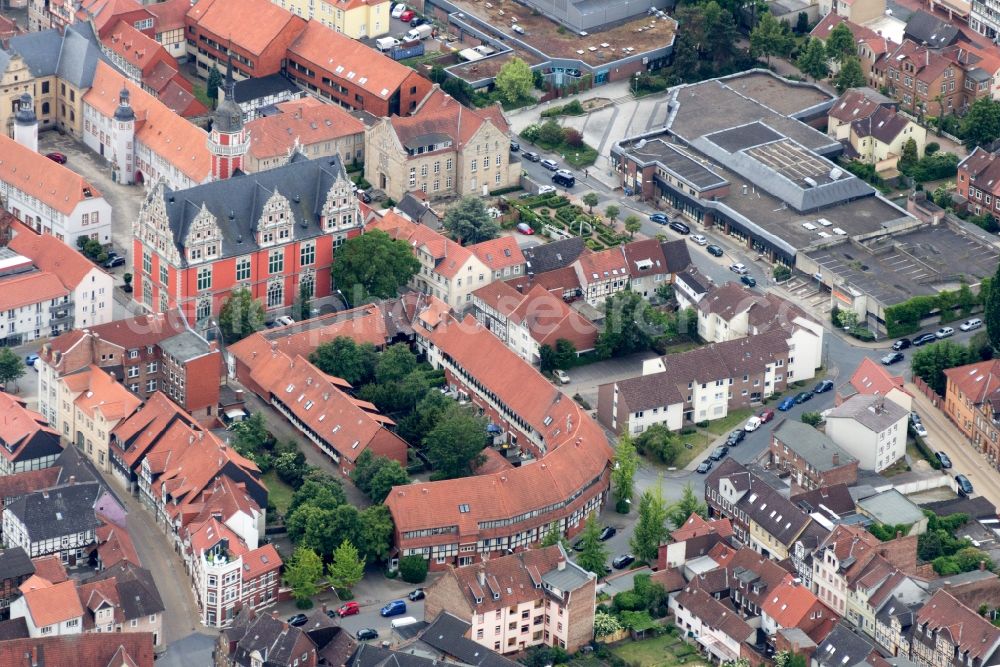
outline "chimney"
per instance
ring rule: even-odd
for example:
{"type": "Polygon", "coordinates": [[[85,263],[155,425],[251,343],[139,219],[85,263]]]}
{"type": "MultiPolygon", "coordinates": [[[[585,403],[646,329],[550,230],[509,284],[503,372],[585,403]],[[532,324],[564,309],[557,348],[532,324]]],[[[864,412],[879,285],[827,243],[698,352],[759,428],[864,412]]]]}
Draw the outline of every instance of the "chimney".
{"type": "Polygon", "coordinates": [[[981,571],[985,571],[986,567],[985,566],[985,560],[980,560],[979,563],[979,570],[981,571]]]}
{"type": "Polygon", "coordinates": [[[478,581],[480,586],[486,586],[485,570],[481,567],[478,572],[478,581]]]}
{"type": "Polygon", "coordinates": [[[840,461],[839,452],[834,452],[832,456],[832,463],[835,467],[840,465],[840,461]]]}
{"type": "Polygon", "coordinates": [[[895,539],[900,539],[903,535],[902,536],[902,531],[897,530],[895,539]]]}
{"type": "Polygon", "coordinates": [[[70,485],[74,485],[75,483],[75,475],[71,475],[69,478],[68,483],[70,485]]]}
{"type": "Polygon", "coordinates": [[[557,563],[557,571],[561,571],[565,570],[566,564],[566,559],[564,558],[560,558],[557,563]]]}
{"type": "Polygon", "coordinates": [[[272,618],[277,620],[279,617],[279,613],[277,609],[271,611],[272,618]]]}

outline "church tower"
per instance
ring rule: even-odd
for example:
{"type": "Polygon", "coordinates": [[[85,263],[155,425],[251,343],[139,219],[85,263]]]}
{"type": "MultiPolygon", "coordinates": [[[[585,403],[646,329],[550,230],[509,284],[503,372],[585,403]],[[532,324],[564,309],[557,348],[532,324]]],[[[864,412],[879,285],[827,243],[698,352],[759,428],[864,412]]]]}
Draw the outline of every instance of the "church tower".
{"type": "Polygon", "coordinates": [[[135,184],[136,167],[135,154],[135,124],[136,116],[130,104],[130,94],[124,84],[119,96],[119,105],[114,113],[113,118],[110,149],[113,171],[112,175],[117,182],[125,184],[135,184]]]}
{"type": "Polygon", "coordinates": [[[34,152],[38,151],[38,122],[34,110],[32,98],[29,93],[25,93],[19,98],[17,111],[14,120],[14,140],[18,143],[34,152]]]}
{"type": "Polygon", "coordinates": [[[211,131],[207,142],[212,158],[212,172],[213,180],[220,180],[228,178],[243,167],[243,160],[249,149],[249,135],[243,124],[242,110],[235,100],[235,85],[232,72],[231,55],[228,62],[224,88],[224,94],[213,115],[211,131]]]}

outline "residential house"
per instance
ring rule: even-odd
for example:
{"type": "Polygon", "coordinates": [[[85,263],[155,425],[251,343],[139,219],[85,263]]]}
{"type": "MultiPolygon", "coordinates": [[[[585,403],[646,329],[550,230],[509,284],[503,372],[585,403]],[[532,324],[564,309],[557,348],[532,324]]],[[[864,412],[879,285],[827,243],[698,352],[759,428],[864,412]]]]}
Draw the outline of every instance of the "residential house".
{"type": "Polygon", "coordinates": [[[1000,361],[990,360],[948,369],[944,372],[947,382],[943,410],[957,427],[988,460],[995,465],[1000,461],[1000,384],[1000,361]]]}
{"type": "Polygon", "coordinates": [[[690,267],[691,261],[686,241],[682,239],[661,242],[655,238],[626,243],[620,247],[625,258],[630,278],[629,289],[647,299],[656,296],[656,291],[661,285],[672,284],[676,275],[690,267]]]}
{"type": "MultiPolygon", "coordinates": [[[[384,119],[413,113],[427,97],[432,87],[431,82],[415,71],[364,44],[323,25],[314,20],[307,23],[305,28],[288,48],[285,56],[284,73],[298,84],[325,99],[349,109],[363,111],[384,119]]],[[[379,180],[369,180],[375,187],[389,192],[388,187],[379,180]]],[[[366,137],[366,155],[368,142],[366,137]]]]}
{"type": "Polygon", "coordinates": [[[15,217],[37,232],[54,235],[58,240],[75,245],[81,236],[95,240],[104,245],[111,244],[111,206],[96,187],[83,177],[64,166],[47,158],[32,147],[23,145],[5,135],[0,135],[0,152],[5,156],[0,168],[0,201],[15,217]]]}
{"type": "Polygon", "coordinates": [[[81,582],[72,579],[83,613],[82,624],[84,633],[128,633],[139,632],[152,634],[154,647],[164,648],[162,625],[165,608],[150,571],[133,564],[123,562],[81,582]]]}
{"type": "Polygon", "coordinates": [[[756,638],[756,630],[734,610],[718,600],[702,588],[690,586],[669,597],[669,605],[677,625],[697,642],[713,659],[723,663],[732,662],[753,654],[747,650],[756,638]]]}
{"type": "MultiPolygon", "coordinates": [[[[355,0],[321,0],[317,3],[300,0],[289,0],[287,8],[293,13],[310,21],[315,21],[353,39],[375,38],[387,34],[390,29],[390,9],[391,3],[386,0],[372,0],[371,2],[355,0]]],[[[285,3],[275,3],[285,7],[285,3]]]]}
{"type": "Polygon", "coordinates": [[[692,513],[682,526],[670,533],[671,541],[660,545],[657,560],[657,570],[662,571],[683,566],[687,561],[704,556],[718,543],[727,542],[733,534],[732,523],[727,519],[718,519],[706,520],[696,513],[692,513]]]}
{"type": "Polygon", "coordinates": [[[36,574],[20,585],[21,597],[13,601],[10,608],[11,619],[25,618],[30,638],[53,636],[74,635],[83,632],[84,610],[76,591],[77,581],[70,579],[55,584],[36,574]]]}
{"type": "Polygon", "coordinates": [[[476,407],[493,426],[494,441],[511,453],[537,462],[529,465],[472,477],[394,487],[385,502],[393,517],[398,556],[419,555],[429,559],[430,569],[441,569],[448,564],[469,565],[492,554],[520,550],[541,540],[554,523],[563,534],[572,535],[580,531],[587,516],[601,507],[608,491],[611,449],[599,425],[540,374],[468,315],[463,322],[431,312],[436,318],[418,317],[414,326],[418,347],[433,367],[443,369],[448,387],[476,407]],[[432,514],[425,510],[430,505],[436,508],[432,514]]]}
{"type": "Polygon", "coordinates": [[[71,478],[77,482],[98,481],[98,474],[77,447],[65,447],[58,455],[53,465],[40,469],[0,476],[0,502],[4,508],[22,497],[32,493],[68,483],[71,478]]]}
{"type": "Polygon", "coordinates": [[[10,603],[20,595],[19,587],[35,573],[35,568],[31,560],[23,548],[19,546],[0,550],[0,620],[8,620],[10,603]]]}
{"type": "Polygon", "coordinates": [[[893,487],[857,500],[857,505],[858,514],[870,518],[874,524],[884,526],[906,526],[905,535],[916,537],[927,532],[928,520],[920,507],[893,487]]]}
{"type": "Polygon", "coordinates": [[[858,478],[858,460],[833,442],[829,437],[812,426],[795,420],[783,420],[772,430],[770,446],[770,462],[778,471],[790,474],[794,493],[795,488],[808,491],[837,484],[855,485],[858,478]]]}
{"type": "Polygon", "coordinates": [[[891,400],[886,400],[883,396],[859,394],[852,397],[833,409],[826,417],[826,433],[832,441],[859,460],[859,468],[880,472],[904,456],[906,447],[908,412],[891,400]]]}
{"type": "Polygon", "coordinates": [[[630,267],[621,247],[614,247],[601,251],[582,254],[572,265],[582,292],[582,296],[592,307],[605,302],[607,297],[629,289],[631,284],[630,267]]]}
{"type": "Polygon", "coordinates": [[[358,118],[339,106],[322,102],[310,96],[299,100],[286,101],[276,105],[279,113],[260,117],[247,123],[246,128],[250,136],[250,145],[244,169],[249,174],[277,167],[287,163],[294,150],[309,158],[317,158],[338,155],[344,164],[364,162],[364,123],[358,118]]]}
{"type": "Polygon", "coordinates": [[[791,355],[788,334],[780,328],[765,333],[708,345],[704,347],[669,356],[669,360],[653,359],[644,364],[644,375],[601,385],[598,390],[598,418],[604,426],[619,433],[627,431],[638,435],[654,424],[665,424],[669,430],[679,430],[687,423],[722,418],[731,411],[757,405],[766,397],[782,391],[790,382],[812,378],[811,372],[804,371],[789,379],[789,363],[802,364],[791,355]]]}
{"type": "Polygon", "coordinates": [[[68,664],[91,665],[98,667],[121,667],[125,665],[132,667],[154,667],[154,650],[151,635],[143,633],[128,633],[124,634],[95,634],[60,636],[46,636],[35,638],[18,638],[0,642],[0,664],[15,666],[30,665],[24,661],[26,656],[43,656],[49,664],[68,664]]]}
{"type": "Polygon", "coordinates": [[[593,323],[571,307],[561,298],[536,285],[524,295],[507,282],[495,281],[473,292],[473,313],[476,319],[523,359],[534,365],[540,362],[542,345],[556,350],[558,341],[565,340],[571,342],[577,354],[593,350],[596,344],[598,329],[593,323]]]}
{"type": "Polygon", "coordinates": [[[447,612],[471,623],[470,639],[501,654],[518,653],[538,645],[557,646],[573,653],[591,641],[596,600],[596,575],[584,570],[569,560],[563,547],[558,545],[525,551],[458,568],[451,567],[425,591],[424,615],[426,619],[436,618],[440,612],[447,612]]]}
{"type": "Polygon", "coordinates": [[[398,201],[409,191],[420,190],[432,198],[483,194],[488,191],[504,189],[517,184],[521,172],[518,160],[511,161],[509,147],[509,125],[499,104],[482,109],[467,108],[442,91],[436,84],[412,109],[394,112],[410,114],[385,117],[365,131],[365,178],[375,187],[398,201]]]}
{"type": "Polygon", "coordinates": [[[58,432],[50,426],[48,422],[42,415],[27,408],[27,403],[5,392],[0,392],[0,412],[3,416],[0,428],[0,475],[7,476],[28,471],[35,471],[53,466],[62,450],[58,432]]]}
{"type": "Polygon", "coordinates": [[[850,149],[848,153],[857,161],[874,166],[877,173],[891,175],[898,173],[897,166],[906,144],[913,139],[918,157],[923,157],[926,143],[926,129],[906,116],[891,109],[881,106],[865,118],[856,120],[851,123],[847,140],[850,149]]]}
{"type": "Polygon", "coordinates": [[[946,591],[939,590],[926,601],[917,614],[909,652],[911,661],[922,667],[972,665],[983,666],[996,664],[1000,647],[1000,630],[973,610],[960,603],[946,591]]]}
{"type": "Polygon", "coordinates": [[[884,10],[885,4],[884,0],[820,0],[819,13],[821,17],[831,13],[836,14],[853,23],[862,24],[877,18],[881,16],[884,10]]]}
{"type": "Polygon", "coordinates": [[[304,29],[307,21],[265,0],[202,0],[189,8],[186,17],[187,56],[195,62],[198,75],[207,78],[210,67],[223,72],[228,58],[232,58],[236,78],[241,79],[265,76],[276,73],[281,69],[287,50],[304,29]],[[253,30],[248,30],[244,20],[248,15],[253,17],[253,30]]]}
{"type": "MultiPolygon", "coordinates": [[[[425,194],[420,190],[407,192],[397,204],[395,208],[400,215],[412,221],[430,227],[438,232],[442,227],[443,215],[432,208],[425,194]]],[[[528,249],[524,247],[525,257],[528,249]]]]}
{"type": "Polygon", "coordinates": [[[846,623],[840,622],[823,642],[819,644],[814,653],[811,662],[811,667],[841,667],[846,664],[855,667],[876,667],[885,663],[879,660],[880,656],[873,642],[869,638],[851,629],[846,623]]]}
{"type": "Polygon", "coordinates": [[[926,599],[928,595],[923,582],[915,580],[898,569],[881,556],[870,559],[868,564],[849,584],[846,617],[858,628],[887,648],[892,648],[891,644],[885,643],[884,637],[885,631],[879,629],[879,616],[884,621],[893,617],[905,607],[917,605],[926,599]]]}
{"type": "Polygon", "coordinates": [[[319,665],[345,665],[358,646],[350,634],[327,617],[325,604],[322,610],[317,610],[309,614],[307,623],[300,627],[294,627],[278,617],[276,610],[270,614],[260,614],[250,607],[245,607],[238,612],[232,623],[220,632],[215,651],[214,667],[252,667],[263,664],[284,667],[315,667],[319,665]]]}
{"type": "MultiPolygon", "coordinates": [[[[580,255],[591,251],[586,246],[583,238],[574,236],[570,238],[550,242],[531,247],[524,247],[523,251],[526,262],[526,275],[537,276],[568,267],[576,261],[580,255]]],[[[519,291],[523,291],[521,287],[518,287],[519,291]]]]}
{"type": "Polygon", "coordinates": [[[153,25],[151,30],[156,40],[175,58],[180,58],[187,55],[187,46],[185,37],[186,23],[186,15],[191,6],[189,0],[168,0],[142,6],[153,18],[153,25]]]}
{"type": "Polygon", "coordinates": [[[437,298],[458,312],[472,305],[473,291],[497,280],[502,280],[523,275],[525,259],[513,237],[506,236],[474,245],[464,246],[425,226],[408,220],[390,210],[366,225],[366,230],[376,229],[385,232],[395,239],[407,241],[422,267],[410,280],[410,286],[423,293],[437,298]]]}
{"type": "MultiPolygon", "coordinates": [[[[389,652],[390,659],[405,660],[409,667],[431,667],[440,663],[476,664],[485,667],[514,667],[519,663],[485,647],[479,642],[469,638],[471,626],[468,622],[448,612],[442,612],[419,633],[413,646],[419,651],[421,662],[410,665],[409,660],[417,650],[402,654],[389,652]]],[[[366,651],[363,662],[359,662],[357,657],[366,647],[362,645],[351,661],[352,667],[373,666],[372,660],[377,660],[376,656],[366,651]]]]}
{"type": "Polygon", "coordinates": [[[996,160],[997,152],[991,152],[981,147],[977,147],[958,164],[957,192],[967,203],[968,209],[978,215],[985,213],[994,213],[994,217],[1000,217],[1000,181],[1000,161],[996,160]]]}
{"type": "Polygon", "coordinates": [[[886,367],[869,358],[865,357],[847,382],[836,389],[835,404],[839,405],[849,398],[857,394],[873,395],[877,394],[891,400],[908,412],[912,409],[913,396],[905,388],[905,379],[901,376],[894,376],[890,374],[886,367]]]}
{"type": "Polygon", "coordinates": [[[892,110],[897,109],[897,102],[871,88],[862,87],[848,89],[836,100],[828,112],[827,121],[827,134],[842,142],[849,140],[852,124],[857,121],[867,120],[881,108],[892,110]]]}
{"type": "Polygon", "coordinates": [[[779,631],[796,629],[801,631],[818,643],[830,632],[839,617],[824,604],[792,574],[788,573],[776,587],[766,593],[766,598],[761,607],[761,628],[773,640],[779,631]]]}
{"type": "Polygon", "coordinates": [[[331,296],[330,270],[334,249],[349,237],[359,234],[361,221],[357,198],[352,194],[350,181],[338,155],[310,161],[297,155],[284,166],[240,178],[222,180],[186,189],[174,189],[158,183],[147,197],[133,226],[134,298],[147,312],[162,312],[179,307],[190,322],[205,322],[220,311],[222,303],[234,289],[245,288],[271,312],[285,312],[305,289],[317,301],[331,296]]]}
{"type": "Polygon", "coordinates": [[[677,274],[674,284],[675,297],[680,308],[696,308],[699,303],[708,294],[712,287],[711,279],[698,273],[697,267],[692,266],[686,271],[677,274]]]}
{"type": "Polygon", "coordinates": [[[110,458],[108,454],[108,444],[111,431],[141,405],[141,399],[131,392],[111,374],[93,365],[65,378],[60,384],[60,405],[68,405],[69,409],[59,416],[59,421],[70,433],[69,439],[103,472],[110,472],[110,458]]]}

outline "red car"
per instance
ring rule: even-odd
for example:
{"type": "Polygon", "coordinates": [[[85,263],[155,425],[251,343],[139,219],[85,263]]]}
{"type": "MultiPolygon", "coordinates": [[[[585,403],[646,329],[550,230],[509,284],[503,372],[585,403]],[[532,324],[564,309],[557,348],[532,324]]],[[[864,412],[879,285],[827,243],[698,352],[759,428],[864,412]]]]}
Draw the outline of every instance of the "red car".
{"type": "Polygon", "coordinates": [[[415,12],[413,10],[407,9],[400,15],[399,20],[405,23],[409,23],[415,16],[415,12]]]}
{"type": "Polygon", "coordinates": [[[775,414],[774,410],[768,409],[761,412],[759,416],[762,424],[770,421],[774,418],[775,414]]]}
{"type": "Polygon", "coordinates": [[[517,231],[525,235],[533,235],[534,231],[532,227],[526,223],[518,223],[517,227],[517,231]]]}
{"type": "Polygon", "coordinates": [[[64,164],[68,161],[66,155],[58,152],[51,152],[46,154],[46,157],[51,160],[60,164],[64,164]]]}
{"type": "Polygon", "coordinates": [[[337,611],[338,615],[342,617],[359,614],[360,610],[359,604],[356,602],[347,602],[340,607],[337,611]]]}

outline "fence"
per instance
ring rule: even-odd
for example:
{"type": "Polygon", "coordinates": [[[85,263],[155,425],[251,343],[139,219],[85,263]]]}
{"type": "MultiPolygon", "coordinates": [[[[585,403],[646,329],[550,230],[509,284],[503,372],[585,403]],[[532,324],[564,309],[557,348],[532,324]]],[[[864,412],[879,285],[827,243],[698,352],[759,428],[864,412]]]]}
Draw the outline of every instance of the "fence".
{"type": "Polygon", "coordinates": [[[932,403],[935,408],[940,408],[943,401],[942,397],[938,394],[923,380],[917,376],[913,376],[912,382],[917,389],[932,403]]]}

